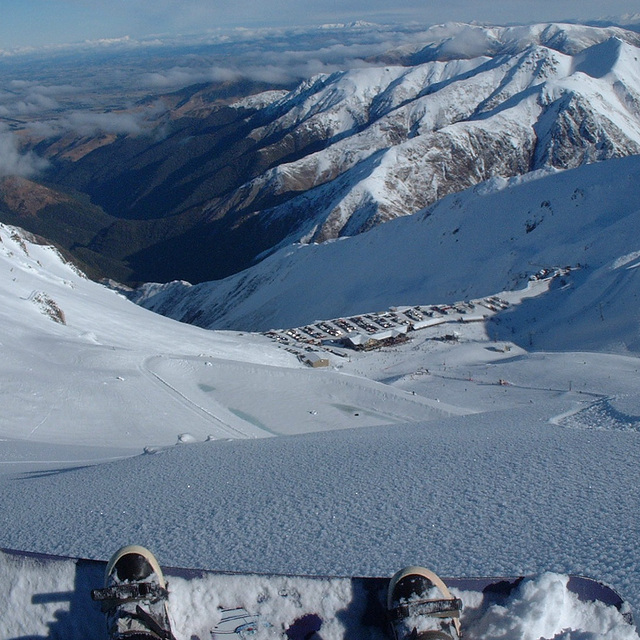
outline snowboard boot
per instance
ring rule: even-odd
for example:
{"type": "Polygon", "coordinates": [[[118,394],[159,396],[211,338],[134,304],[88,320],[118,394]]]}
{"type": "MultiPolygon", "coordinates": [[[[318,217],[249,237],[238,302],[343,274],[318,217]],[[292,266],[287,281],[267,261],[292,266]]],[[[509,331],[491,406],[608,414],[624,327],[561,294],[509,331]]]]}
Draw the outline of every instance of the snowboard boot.
{"type": "Polygon", "coordinates": [[[461,601],[453,597],[444,583],[435,573],[421,567],[408,567],[393,575],[389,585],[387,599],[387,610],[394,640],[459,640],[461,636],[460,621],[461,601]]]}
{"type": "Polygon", "coordinates": [[[157,561],[151,552],[141,546],[126,546],[117,551],[108,562],[105,577],[105,588],[92,590],[92,599],[102,602],[102,611],[106,614],[108,636],[109,640],[176,640],[171,630],[167,604],[168,594],[164,577],[157,561]]]}

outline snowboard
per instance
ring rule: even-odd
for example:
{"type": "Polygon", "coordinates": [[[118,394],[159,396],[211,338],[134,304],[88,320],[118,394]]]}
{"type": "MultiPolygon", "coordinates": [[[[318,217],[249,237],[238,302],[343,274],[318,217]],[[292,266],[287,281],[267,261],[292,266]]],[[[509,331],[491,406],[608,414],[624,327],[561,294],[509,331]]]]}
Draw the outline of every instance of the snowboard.
{"type": "MultiPolygon", "coordinates": [[[[386,605],[389,577],[347,577],[247,574],[162,566],[169,594],[168,604],[174,633],[179,640],[236,640],[268,638],[291,640],[388,640],[390,636],[386,605]]],[[[0,598],[4,610],[0,618],[0,638],[39,640],[58,638],[69,640],[106,640],[105,620],[99,605],[91,599],[91,591],[103,586],[106,561],[72,558],[0,549],[0,598]]],[[[441,578],[453,595],[463,601],[461,620],[463,636],[467,627],[473,637],[482,637],[480,622],[494,611],[508,611],[512,604],[521,611],[528,592],[563,589],[563,607],[591,607],[614,617],[622,626],[634,625],[630,608],[617,592],[607,585],[587,577],[544,574],[538,577],[445,577],[441,578]]],[[[539,593],[532,598],[539,601],[539,593]]]]}

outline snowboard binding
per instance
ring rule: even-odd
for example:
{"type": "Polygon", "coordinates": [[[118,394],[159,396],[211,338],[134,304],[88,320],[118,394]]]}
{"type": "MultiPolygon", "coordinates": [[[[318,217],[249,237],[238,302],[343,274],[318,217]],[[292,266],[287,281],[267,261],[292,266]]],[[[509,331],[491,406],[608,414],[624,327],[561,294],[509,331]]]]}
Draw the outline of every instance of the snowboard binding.
{"type": "Polygon", "coordinates": [[[102,611],[106,614],[108,636],[110,640],[176,640],[172,632],[167,607],[168,592],[162,572],[156,559],[150,551],[140,546],[125,546],[117,551],[107,564],[104,588],[93,590],[91,594],[93,600],[101,602],[102,611]]]}
{"type": "Polygon", "coordinates": [[[390,581],[387,598],[387,611],[394,640],[457,640],[461,639],[460,615],[462,604],[461,600],[452,596],[444,582],[434,573],[425,568],[412,566],[397,572],[390,581]]]}

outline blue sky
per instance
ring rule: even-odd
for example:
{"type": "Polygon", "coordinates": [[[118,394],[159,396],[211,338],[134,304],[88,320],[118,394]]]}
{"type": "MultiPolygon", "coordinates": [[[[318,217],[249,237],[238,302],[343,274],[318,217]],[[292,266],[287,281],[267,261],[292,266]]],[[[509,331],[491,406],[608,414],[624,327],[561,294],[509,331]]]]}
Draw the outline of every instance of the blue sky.
{"type": "Polygon", "coordinates": [[[0,49],[77,42],[87,40],[128,36],[136,38],[152,34],[174,35],[200,32],[221,27],[242,26],[272,26],[350,21],[360,19],[384,23],[414,21],[433,23],[448,21],[530,22],[569,19],[590,19],[640,12],[640,0],[610,0],[606,2],[587,0],[317,0],[312,3],[298,0],[0,0],[0,49]]]}

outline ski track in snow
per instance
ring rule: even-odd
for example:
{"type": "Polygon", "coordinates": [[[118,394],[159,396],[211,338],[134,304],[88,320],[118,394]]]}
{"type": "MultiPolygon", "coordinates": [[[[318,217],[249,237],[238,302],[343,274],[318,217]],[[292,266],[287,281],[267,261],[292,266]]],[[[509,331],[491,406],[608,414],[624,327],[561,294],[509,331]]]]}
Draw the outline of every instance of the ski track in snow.
{"type": "Polygon", "coordinates": [[[177,397],[178,401],[182,402],[188,409],[204,414],[211,421],[212,429],[217,432],[218,437],[245,438],[252,437],[245,431],[237,428],[225,422],[215,415],[209,410],[193,401],[186,395],[181,392],[164,379],[156,372],[150,368],[150,363],[152,359],[160,358],[160,355],[145,359],[141,366],[141,370],[160,383],[160,384],[169,389],[169,392],[177,397]]]}

